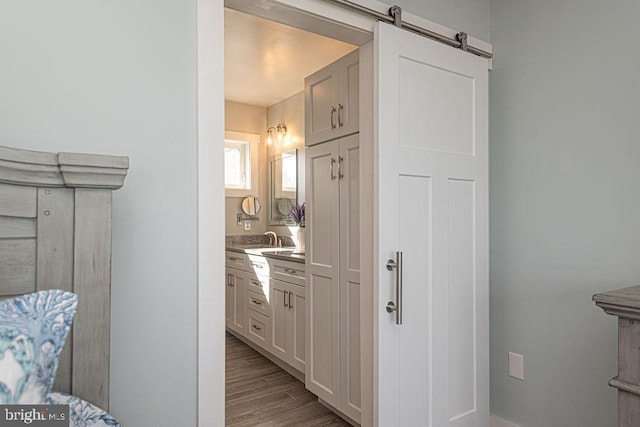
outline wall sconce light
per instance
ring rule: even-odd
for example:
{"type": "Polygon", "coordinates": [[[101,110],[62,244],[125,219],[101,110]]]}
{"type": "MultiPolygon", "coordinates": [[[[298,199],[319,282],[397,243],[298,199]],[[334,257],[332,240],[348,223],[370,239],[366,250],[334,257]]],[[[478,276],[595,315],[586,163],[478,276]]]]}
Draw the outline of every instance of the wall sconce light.
{"type": "Polygon", "coordinates": [[[282,143],[285,139],[287,135],[287,126],[281,123],[276,126],[269,127],[267,131],[267,144],[272,145],[275,143],[282,143]]]}

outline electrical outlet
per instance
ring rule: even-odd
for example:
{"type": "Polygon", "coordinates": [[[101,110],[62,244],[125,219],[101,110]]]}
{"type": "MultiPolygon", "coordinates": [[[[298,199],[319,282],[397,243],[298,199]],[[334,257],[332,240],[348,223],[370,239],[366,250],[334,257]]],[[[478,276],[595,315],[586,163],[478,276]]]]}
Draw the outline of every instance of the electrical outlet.
{"type": "Polygon", "coordinates": [[[519,379],[524,381],[524,356],[520,354],[509,352],[508,355],[508,372],[509,376],[519,379]]]}
{"type": "Polygon", "coordinates": [[[248,220],[247,219],[244,223],[244,230],[247,231],[251,230],[251,222],[248,220]]]}

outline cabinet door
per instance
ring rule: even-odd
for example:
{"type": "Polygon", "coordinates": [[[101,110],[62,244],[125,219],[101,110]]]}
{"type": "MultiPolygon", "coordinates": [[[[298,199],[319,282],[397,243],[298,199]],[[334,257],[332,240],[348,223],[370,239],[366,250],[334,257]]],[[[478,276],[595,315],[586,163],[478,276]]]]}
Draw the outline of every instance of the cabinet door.
{"type": "Polygon", "coordinates": [[[335,63],[316,72],[305,79],[305,145],[310,146],[333,138],[332,134],[338,125],[337,119],[337,105],[339,85],[338,80],[337,67],[335,63]]]}
{"type": "Polygon", "coordinates": [[[289,294],[289,313],[288,332],[290,355],[289,363],[297,369],[304,372],[305,368],[305,332],[306,318],[305,295],[305,287],[291,284],[289,294]]]}
{"type": "Polygon", "coordinates": [[[225,314],[226,326],[233,329],[234,309],[234,299],[233,278],[234,270],[227,267],[225,270],[225,314]]]}
{"type": "Polygon", "coordinates": [[[306,309],[309,320],[306,331],[307,341],[306,364],[306,387],[311,391],[335,407],[340,407],[340,335],[339,288],[338,284],[339,248],[338,171],[337,167],[338,153],[338,141],[333,141],[311,147],[306,150],[306,191],[307,199],[306,212],[309,225],[306,250],[306,282],[307,294],[306,309]]]}
{"type": "Polygon", "coordinates": [[[359,52],[357,49],[336,62],[339,83],[337,113],[337,127],[333,137],[342,137],[359,131],[359,52]]]}
{"type": "Polygon", "coordinates": [[[288,306],[288,295],[289,285],[277,280],[271,280],[271,299],[270,304],[272,308],[271,317],[271,344],[270,349],[273,354],[286,361],[289,359],[288,354],[289,352],[287,334],[287,326],[289,313],[288,306]]]}
{"type": "Polygon", "coordinates": [[[341,369],[342,389],[340,410],[353,419],[360,422],[361,395],[360,382],[361,378],[360,333],[360,194],[359,176],[360,172],[359,149],[359,135],[355,134],[341,139],[339,148],[340,170],[339,192],[340,202],[339,214],[340,218],[340,320],[341,344],[341,369]]]}
{"type": "Polygon", "coordinates": [[[227,278],[227,291],[226,305],[228,324],[227,322],[227,327],[243,335],[245,330],[245,300],[246,278],[246,272],[230,268],[226,268],[227,278]]]}

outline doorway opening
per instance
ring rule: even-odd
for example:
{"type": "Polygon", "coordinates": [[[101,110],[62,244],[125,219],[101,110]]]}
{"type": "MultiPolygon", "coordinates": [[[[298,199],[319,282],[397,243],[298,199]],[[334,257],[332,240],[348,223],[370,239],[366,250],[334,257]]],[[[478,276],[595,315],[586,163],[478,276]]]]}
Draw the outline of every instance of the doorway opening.
{"type": "MultiPolygon", "coordinates": [[[[331,34],[336,24],[316,22],[308,32],[310,22],[299,19],[288,23],[305,29],[290,26],[232,8],[225,8],[225,132],[256,134],[259,139],[257,154],[250,162],[257,161],[258,183],[256,187],[242,195],[228,192],[225,198],[225,232],[227,248],[265,245],[300,246],[300,239],[296,234],[296,225],[291,222],[288,214],[291,207],[306,203],[305,138],[305,102],[304,78],[358,49],[358,45],[370,39],[370,34],[352,30],[351,43],[321,34],[331,34]],[[292,189],[292,180],[283,173],[276,173],[277,164],[285,165],[292,152],[298,157],[293,162],[297,167],[292,189]],[[248,198],[259,201],[264,211],[249,215],[242,207],[248,198]],[[275,185],[281,174],[283,187],[275,185]]],[[[236,348],[238,343],[248,345],[280,366],[304,383],[305,366],[299,362],[305,357],[295,356],[289,362],[275,335],[283,319],[276,319],[280,296],[284,295],[284,306],[290,309],[305,303],[305,290],[296,291],[298,283],[275,279],[278,267],[253,252],[241,261],[245,267],[228,261],[238,255],[226,256],[227,297],[225,306],[227,331],[234,335],[236,348]]],[[[349,31],[341,29],[340,38],[347,38],[349,31]]],[[[357,389],[359,394],[361,372],[353,376],[358,379],[357,389]]],[[[302,353],[306,344],[302,335],[302,353]]],[[[354,320],[359,329],[360,318],[354,320]]],[[[295,265],[289,264],[290,269],[296,270],[295,265]]],[[[335,410],[336,406],[323,402],[335,410]]],[[[227,401],[227,412],[232,412],[227,401]]]]}

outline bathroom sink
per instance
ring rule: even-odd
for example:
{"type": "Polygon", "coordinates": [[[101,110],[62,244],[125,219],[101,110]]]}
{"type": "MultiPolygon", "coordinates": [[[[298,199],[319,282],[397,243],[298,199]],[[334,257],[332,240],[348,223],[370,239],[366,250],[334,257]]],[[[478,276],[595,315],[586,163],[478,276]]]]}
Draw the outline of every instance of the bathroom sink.
{"type": "Polygon", "coordinates": [[[233,246],[240,249],[262,249],[260,248],[269,249],[277,249],[279,248],[271,247],[267,247],[263,244],[239,244],[233,246]]]}
{"type": "Polygon", "coordinates": [[[269,253],[273,252],[292,253],[295,249],[295,247],[278,247],[268,246],[256,244],[249,244],[245,245],[237,245],[234,247],[241,249],[247,250],[252,252],[269,253]]]}
{"type": "Polygon", "coordinates": [[[286,254],[290,254],[294,252],[295,248],[281,247],[263,247],[261,248],[257,248],[254,250],[258,251],[262,253],[271,253],[282,254],[282,255],[286,254]]]}
{"type": "Polygon", "coordinates": [[[290,256],[294,255],[299,256],[304,256],[304,253],[296,252],[296,247],[280,247],[266,246],[263,244],[247,244],[243,245],[234,245],[233,248],[240,249],[247,253],[257,255],[265,255],[269,254],[273,255],[290,256]]]}

